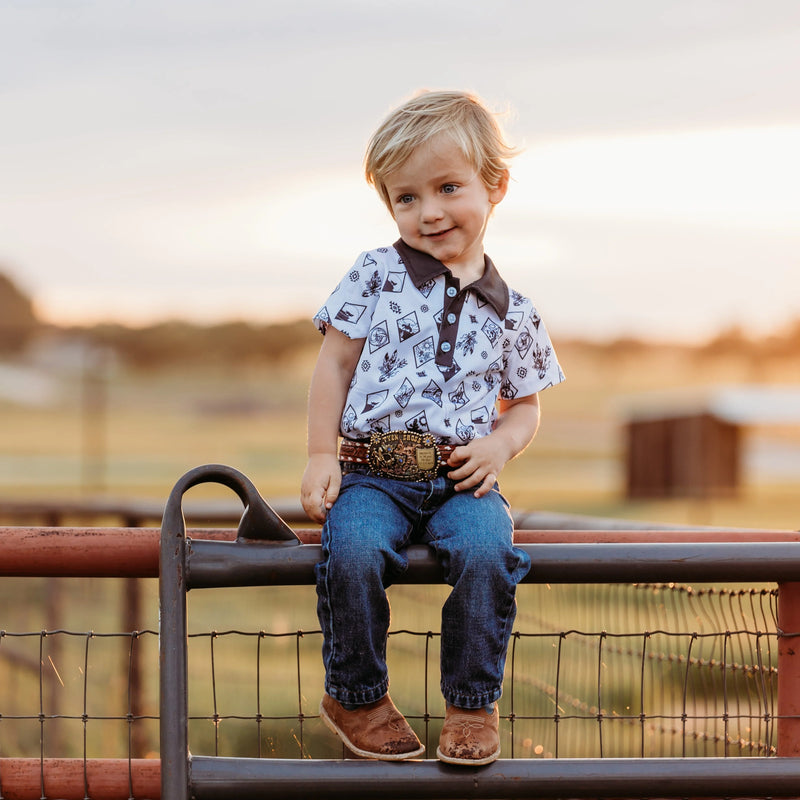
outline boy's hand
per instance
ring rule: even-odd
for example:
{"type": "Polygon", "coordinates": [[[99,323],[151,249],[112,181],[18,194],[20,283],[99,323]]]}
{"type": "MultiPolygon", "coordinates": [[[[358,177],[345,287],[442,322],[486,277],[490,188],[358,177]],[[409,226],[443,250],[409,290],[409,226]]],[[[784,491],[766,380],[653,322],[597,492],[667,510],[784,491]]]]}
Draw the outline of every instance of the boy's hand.
{"type": "Polygon", "coordinates": [[[301,490],[301,503],[306,513],[311,520],[320,524],[324,522],[328,510],[332,507],[338,496],[341,483],[341,470],[337,456],[332,454],[315,454],[310,456],[302,479],[301,490]]]}
{"type": "Polygon", "coordinates": [[[448,460],[448,465],[457,468],[450,471],[449,477],[456,482],[455,491],[462,491],[475,488],[474,495],[479,498],[490,492],[511,455],[504,455],[505,449],[499,438],[490,435],[473,441],[466,445],[455,448],[448,460]]]}
{"type": "Polygon", "coordinates": [[[449,472],[449,477],[456,481],[455,490],[460,491],[475,488],[474,495],[478,498],[487,494],[493,487],[506,463],[523,451],[534,437],[539,423],[539,409],[538,394],[508,400],[504,399],[498,402],[499,418],[492,433],[485,437],[474,440],[467,445],[456,447],[447,462],[449,466],[457,468],[449,472]]]}

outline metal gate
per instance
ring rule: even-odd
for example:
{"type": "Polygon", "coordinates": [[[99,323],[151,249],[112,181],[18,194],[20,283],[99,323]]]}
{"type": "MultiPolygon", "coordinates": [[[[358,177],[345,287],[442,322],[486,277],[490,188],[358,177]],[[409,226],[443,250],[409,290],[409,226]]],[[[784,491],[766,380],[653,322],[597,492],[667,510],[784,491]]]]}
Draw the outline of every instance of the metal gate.
{"type": "MultiPolygon", "coordinates": [[[[188,745],[187,590],[201,588],[314,583],[314,565],[322,558],[319,545],[303,543],[260,496],[251,482],[237,470],[221,465],[205,465],[189,472],[176,484],[167,502],[161,532],[160,559],[160,712],[162,799],[353,797],[373,796],[377,785],[384,798],[645,797],[736,797],[797,796],[800,779],[800,758],[638,758],[502,759],[488,766],[476,768],[451,767],[434,760],[396,764],[377,761],[256,759],[191,756],[188,745]],[[206,482],[220,483],[236,493],[244,507],[235,542],[187,539],[181,499],[190,488],[206,482]]],[[[800,541],[740,541],[622,542],[564,542],[518,541],[537,567],[525,580],[540,583],[621,583],[655,581],[765,581],[781,583],[779,617],[783,626],[792,617],[800,574],[800,541]]],[[[784,697],[779,683],[778,741],[798,741],[799,707],[792,687],[798,685],[798,665],[793,658],[798,626],[790,625],[779,631],[779,650],[784,659],[784,697]]],[[[426,546],[409,547],[409,568],[402,580],[407,583],[440,583],[441,570],[426,546]]]]}

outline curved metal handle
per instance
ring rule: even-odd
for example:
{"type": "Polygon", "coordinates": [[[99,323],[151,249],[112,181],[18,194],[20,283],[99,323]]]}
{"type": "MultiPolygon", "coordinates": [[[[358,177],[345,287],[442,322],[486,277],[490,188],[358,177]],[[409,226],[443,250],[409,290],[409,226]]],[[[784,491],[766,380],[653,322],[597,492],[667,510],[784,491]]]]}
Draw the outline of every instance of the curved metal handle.
{"type": "Polygon", "coordinates": [[[162,797],[176,800],[190,798],[188,734],[188,675],[186,642],[188,634],[186,596],[190,581],[188,574],[186,528],[182,507],[183,495],[191,488],[202,483],[217,482],[233,490],[243,503],[244,509],[237,531],[237,543],[247,540],[259,540],[287,546],[300,546],[300,541],[289,527],[260,495],[251,481],[235,469],[224,465],[212,464],[198,467],[184,474],[175,485],[167,501],[162,521],[159,569],[160,738],[160,748],[162,759],[162,797]]]}
{"type": "Polygon", "coordinates": [[[186,527],[182,507],[183,495],[190,489],[202,483],[219,483],[233,490],[243,503],[244,510],[237,529],[237,540],[257,540],[301,544],[293,531],[261,496],[252,482],[243,474],[234,468],[220,464],[210,464],[197,467],[184,474],[173,487],[166,504],[162,526],[162,538],[165,531],[169,531],[179,538],[185,538],[186,527]]]}

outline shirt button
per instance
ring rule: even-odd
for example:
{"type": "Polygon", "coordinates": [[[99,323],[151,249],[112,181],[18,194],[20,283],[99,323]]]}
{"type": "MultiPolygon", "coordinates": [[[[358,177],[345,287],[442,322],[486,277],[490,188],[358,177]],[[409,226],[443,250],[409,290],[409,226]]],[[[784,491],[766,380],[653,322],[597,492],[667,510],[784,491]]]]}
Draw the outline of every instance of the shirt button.
{"type": "Polygon", "coordinates": [[[450,298],[455,297],[457,293],[457,289],[455,287],[451,286],[446,289],[446,293],[450,298]]]}
{"type": "Polygon", "coordinates": [[[441,347],[442,352],[449,352],[451,349],[451,345],[449,342],[445,341],[446,342],[442,342],[441,347]]]}
{"type": "Polygon", "coordinates": [[[449,313],[447,317],[447,322],[451,324],[453,324],[456,320],[456,315],[453,313],[449,313]]]}

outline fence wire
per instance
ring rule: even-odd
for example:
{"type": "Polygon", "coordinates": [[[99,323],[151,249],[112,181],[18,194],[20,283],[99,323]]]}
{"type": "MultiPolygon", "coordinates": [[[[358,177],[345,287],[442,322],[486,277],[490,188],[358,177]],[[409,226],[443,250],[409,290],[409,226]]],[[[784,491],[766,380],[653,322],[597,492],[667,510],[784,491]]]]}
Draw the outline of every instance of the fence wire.
{"type": "MultiPolygon", "coordinates": [[[[777,644],[777,587],[694,587],[673,584],[555,585],[520,585],[517,619],[508,654],[504,695],[500,702],[503,756],[517,758],[707,756],[768,756],[776,753],[777,644]]],[[[78,632],[58,629],[14,633],[0,629],[0,661],[4,675],[0,695],[0,757],[141,757],[158,754],[158,633],[152,630],[117,633],[78,632]]],[[[282,629],[278,613],[274,629],[247,630],[233,627],[189,634],[189,737],[191,752],[201,755],[336,759],[344,754],[341,746],[320,722],[317,709],[322,690],[321,633],[315,628],[282,629]]],[[[388,648],[392,696],[432,754],[445,713],[439,689],[439,609],[448,587],[398,586],[390,589],[394,618],[388,648]]],[[[297,597],[308,603],[307,586],[297,597]]]]}
{"type": "Polygon", "coordinates": [[[28,758],[111,757],[158,756],[158,700],[152,693],[147,698],[137,695],[139,651],[143,651],[156,680],[158,631],[149,630],[120,633],[81,632],[57,629],[25,632],[0,631],[0,662],[3,672],[0,713],[0,757],[28,758]]]}

